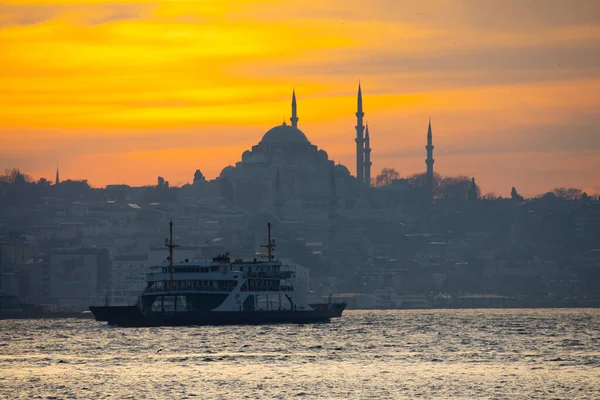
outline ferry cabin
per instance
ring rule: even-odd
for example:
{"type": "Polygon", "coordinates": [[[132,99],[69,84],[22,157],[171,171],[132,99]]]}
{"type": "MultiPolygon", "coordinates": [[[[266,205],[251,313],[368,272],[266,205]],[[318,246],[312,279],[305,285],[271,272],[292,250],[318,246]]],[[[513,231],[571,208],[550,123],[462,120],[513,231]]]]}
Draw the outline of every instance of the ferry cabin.
{"type": "Polygon", "coordinates": [[[186,260],[172,266],[166,265],[158,267],[148,275],[148,284],[141,297],[141,309],[146,312],[205,312],[219,309],[223,311],[276,311],[298,309],[299,305],[294,303],[293,294],[294,290],[293,281],[295,275],[294,271],[283,270],[280,262],[276,261],[268,262],[255,260],[247,263],[238,258],[232,263],[227,256],[216,257],[212,262],[202,262],[186,260]]]}

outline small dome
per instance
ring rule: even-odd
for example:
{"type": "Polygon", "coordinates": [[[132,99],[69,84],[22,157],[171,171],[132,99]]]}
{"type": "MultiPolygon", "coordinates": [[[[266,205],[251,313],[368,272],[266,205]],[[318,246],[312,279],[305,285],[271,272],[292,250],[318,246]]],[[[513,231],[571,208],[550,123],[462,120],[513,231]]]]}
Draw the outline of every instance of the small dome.
{"type": "Polygon", "coordinates": [[[349,176],[350,174],[350,173],[346,166],[342,165],[343,164],[339,164],[334,166],[336,175],[340,175],[349,176]]]}
{"type": "Polygon", "coordinates": [[[289,143],[309,143],[307,138],[301,130],[285,124],[278,126],[271,129],[265,133],[260,143],[272,144],[289,143]]]}
{"type": "Polygon", "coordinates": [[[220,177],[224,178],[225,177],[231,177],[235,172],[235,167],[231,166],[226,166],[221,172],[220,177]]]}
{"type": "Polygon", "coordinates": [[[246,161],[252,157],[252,152],[248,150],[247,150],[242,153],[242,161],[246,161]]]}
{"type": "Polygon", "coordinates": [[[542,196],[542,198],[543,200],[554,201],[558,199],[556,195],[552,192],[548,192],[542,196]]]}

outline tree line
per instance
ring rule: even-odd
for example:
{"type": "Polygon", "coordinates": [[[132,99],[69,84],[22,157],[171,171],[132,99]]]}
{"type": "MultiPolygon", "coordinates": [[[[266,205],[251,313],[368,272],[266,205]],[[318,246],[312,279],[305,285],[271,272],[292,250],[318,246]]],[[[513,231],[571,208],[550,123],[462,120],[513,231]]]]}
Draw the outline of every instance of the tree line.
{"type": "MultiPolygon", "coordinates": [[[[432,192],[433,198],[437,200],[468,199],[495,200],[503,198],[492,192],[483,194],[473,178],[465,176],[443,176],[434,172],[432,192]]],[[[378,188],[399,186],[408,189],[424,191],[427,185],[427,177],[426,173],[419,173],[411,175],[407,177],[402,177],[394,168],[383,168],[379,174],[371,180],[371,186],[378,188]]],[[[600,200],[599,195],[591,196],[577,188],[570,188],[558,187],[550,191],[533,197],[533,199],[556,200],[577,201],[600,200]]],[[[516,188],[512,187],[510,199],[517,201],[524,201],[525,197],[519,194],[516,188]]]]}

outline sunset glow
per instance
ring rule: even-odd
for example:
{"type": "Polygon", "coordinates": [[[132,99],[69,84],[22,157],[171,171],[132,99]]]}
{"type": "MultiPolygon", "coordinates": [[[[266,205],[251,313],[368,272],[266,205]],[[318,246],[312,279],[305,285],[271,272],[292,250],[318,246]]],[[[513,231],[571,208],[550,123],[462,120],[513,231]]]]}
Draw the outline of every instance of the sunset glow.
{"type": "Polygon", "coordinates": [[[174,184],[186,184],[198,167],[209,178],[215,178],[225,166],[239,161],[242,152],[258,142],[269,128],[289,119],[292,87],[298,96],[299,126],[311,141],[354,172],[356,90],[359,78],[363,89],[365,116],[371,131],[373,171],[393,166],[402,176],[425,170],[425,139],[428,117],[432,119],[436,170],[442,174],[475,176],[483,191],[507,195],[513,185],[529,196],[560,186],[576,187],[600,193],[600,51],[600,8],[595,0],[573,2],[549,0],[543,3],[528,0],[503,2],[438,0],[425,3],[376,0],[368,3],[356,1],[155,1],[81,1],[24,1],[0,2],[0,134],[5,145],[0,149],[0,168],[17,167],[34,177],[52,178],[58,163],[63,179],[87,179],[95,187],[117,182],[135,185],[154,184],[159,174],[174,184]]]}

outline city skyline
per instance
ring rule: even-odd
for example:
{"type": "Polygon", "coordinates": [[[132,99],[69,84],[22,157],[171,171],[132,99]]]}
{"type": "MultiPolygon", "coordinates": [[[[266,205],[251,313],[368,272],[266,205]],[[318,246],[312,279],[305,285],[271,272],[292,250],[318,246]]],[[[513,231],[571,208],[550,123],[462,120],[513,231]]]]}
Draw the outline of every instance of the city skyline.
{"type": "Polygon", "coordinates": [[[259,140],[266,129],[289,118],[290,91],[295,87],[301,128],[309,139],[355,173],[356,84],[361,81],[364,99],[365,124],[370,124],[373,177],[384,167],[394,168],[403,176],[425,171],[427,124],[431,116],[435,150],[435,170],[441,174],[475,176],[483,191],[508,196],[512,185],[529,197],[559,186],[578,187],[589,192],[600,193],[599,128],[600,56],[591,51],[600,44],[599,9],[593,2],[548,1],[542,10],[536,2],[509,2],[500,9],[491,2],[436,2],[426,9],[381,0],[366,6],[354,1],[324,5],[313,2],[231,2],[227,7],[217,2],[190,3],[126,2],[117,5],[96,1],[77,7],[61,1],[1,2],[0,38],[8,50],[2,56],[3,74],[9,78],[0,82],[0,134],[5,144],[0,152],[2,168],[18,167],[35,177],[52,178],[58,163],[62,179],[87,179],[94,187],[118,182],[134,185],[154,184],[159,174],[176,186],[187,183],[198,168],[211,180],[226,166],[240,160],[241,154],[259,140]]]}

